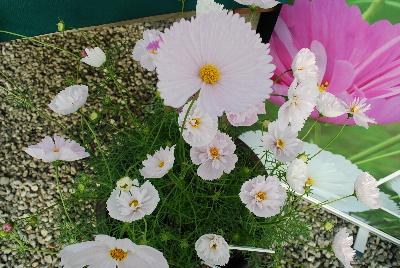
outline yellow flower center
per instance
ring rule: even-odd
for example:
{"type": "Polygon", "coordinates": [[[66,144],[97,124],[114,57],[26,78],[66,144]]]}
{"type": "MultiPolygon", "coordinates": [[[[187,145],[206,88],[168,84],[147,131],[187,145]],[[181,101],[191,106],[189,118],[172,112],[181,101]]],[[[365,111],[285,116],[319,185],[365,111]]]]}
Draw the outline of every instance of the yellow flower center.
{"type": "Polygon", "coordinates": [[[296,69],[299,71],[301,71],[305,69],[305,68],[301,66],[296,69]]]}
{"type": "Polygon", "coordinates": [[[283,150],[285,146],[285,142],[281,139],[277,139],[276,142],[276,146],[277,148],[282,150],[282,148],[283,150]]]}
{"type": "Polygon", "coordinates": [[[199,73],[201,80],[208,84],[214,85],[215,84],[220,80],[220,72],[216,66],[212,64],[205,64],[200,68],[199,73]]]}
{"type": "Polygon", "coordinates": [[[159,165],[158,165],[160,168],[164,166],[165,164],[165,162],[161,160],[159,163],[159,165]]]}
{"type": "Polygon", "coordinates": [[[200,118],[193,118],[189,121],[189,125],[190,124],[192,128],[199,128],[201,123],[201,122],[200,118]]]}
{"type": "Polygon", "coordinates": [[[214,242],[213,242],[210,244],[210,248],[214,250],[218,249],[217,248],[217,244],[214,242]]]}
{"type": "Polygon", "coordinates": [[[123,261],[127,258],[128,254],[128,252],[123,250],[123,249],[118,248],[114,248],[109,251],[109,254],[112,259],[119,261],[123,261]]]}
{"type": "Polygon", "coordinates": [[[266,198],[266,193],[264,192],[257,192],[255,196],[256,200],[260,202],[265,200],[266,198]]]}
{"type": "Polygon", "coordinates": [[[129,186],[129,185],[125,183],[125,185],[124,183],[121,187],[120,185],[120,188],[126,190],[129,186]]]}
{"type": "Polygon", "coordinates": [[[356,113],[360,110],[358,106],[354,105],[356,106],[351,107],[351,111],[352,113],[356,113]]]}
{"type": "Polygon", "coordinates": [[[212,147],[210,150],[210,155],[215,159],[219,159],[220,157],[218,149],[216,147],[212,147]]]}
{"type": "Polygon", "coordinates": [[[140,203],[137,199],[133,199],[135,200],[132,200],[129,204],[130,207],[135,208],[139,206],[140,204],[140,203]]]}
{"type": "Polygon", "coordinates": [[[326,81],[326,82],[320,84],[319,87],[319,91],[321,92],[325,92],[327,89],[329,85],[329,82],[326,81]]]}
{"type": "Polygon", "coordinates": [[[315,182],[313,178],[312,177],[308,177],[305,183],[306,186],[312,186],[314,183],[315,182]]]}
{"type": "Polygon", "coordinates": [[[55,148],[54,147],[53,152],[59,152],[61,150],[59,148],[55,148]]]}
{"type": "Polygon", "coordinates": [[[153,55],[157,54],[157,50],[155,49],[153,49],[148,51],[150,52],[148,53],[155,54],[153,55]]]}

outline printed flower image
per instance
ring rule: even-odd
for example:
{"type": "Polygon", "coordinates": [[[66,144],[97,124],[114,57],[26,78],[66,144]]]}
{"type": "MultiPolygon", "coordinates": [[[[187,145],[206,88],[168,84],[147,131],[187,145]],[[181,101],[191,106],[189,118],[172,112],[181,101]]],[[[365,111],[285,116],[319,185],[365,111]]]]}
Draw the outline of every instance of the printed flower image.
{"type": "Polygon", "coordinates": [[[55,2],[51,5],[31,0],[28,8],[20,1],[1,1],[0,40],[1,61],[0,70],[0,126],[1,130],[0,179],[2,202],[0,206],[0,267],[129,268],[396,267],[400,241],[400,114],[400,6],[395,1],[347,0],[209,0],[183,1],[96,1],[95,5],[83,1],[71,0],[67,7],[55,2]]]}
{"type": "MultiPolygon", "coordinates": [[[[319,73],[317,82],[321,91],[329,92],[347,103],[356,98],[365,99],[371,108],[365,113],[369,118],[373,118],[379,124],[400,121],[400,113],[392,113],[400,99],[400,93],[398,89],[400,82],[399,76],[396,74],[400,67],[398,63],[400,52],[398,48],[400,43],[399,35],[400,31],[399,25],[393,25],[384,20],[371,24],[363,19],[359,7],[355,6],[348,6],[345,0],[332,1],[320,0],[295,0],[293,6],[287,5],[283,6],[270,42],[273,62],[276,66],[275,77],[279,77],[279,82],[274,85],[274,93],[286,95],[294,76],[288,71],[296,54],[303,48],[309,48],[315,55],[319,73]]],[[[344,115],[336,118],[322,119],[326,121],[341,124],[354,124],[354,119],[346,119],[344,115]]],[[[282,103],[282,97],[272,97],[275,102],[282,103]]]]}

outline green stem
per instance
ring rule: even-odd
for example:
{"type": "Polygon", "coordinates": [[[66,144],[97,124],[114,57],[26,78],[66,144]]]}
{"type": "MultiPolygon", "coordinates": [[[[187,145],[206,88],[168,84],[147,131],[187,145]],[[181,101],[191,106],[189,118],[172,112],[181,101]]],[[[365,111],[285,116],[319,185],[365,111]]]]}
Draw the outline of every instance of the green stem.
{"type": "Polygon", "coordinates": [[[395,155],[400,154],[400,150],[396,150],[396,151],[391,152],[384,154],[383,154],[376,156],[371,157],[364,160],[362,160],[354,163],[357,165],[358,165],[372,161],[387,157],[395,155]]]}
{"type": "Polygon", "coordinates": [[[35,38],[7,31],[1,30],[0,29],[0,33],[3,33],[19,37],[29,40],[29,41],[43,45],[43,46],[58,50],[63,52],[70,56],[72,56],[76,59],[80,61],[81,57],[71,52],[59,47],[52,44],[51,44],[37,40],[35,38]]]}
{"type": "Polygon", "coordinates": [[[368,21],[378,12],[385,0],[372,0],[371,3],[368,8],[363,14],[363,16],[364,20],[368,21]]]}
{"type": "Polygon", "coordinates": [[[400,134],[397,135],[386,140],[380,143],[368,148],[367,149],[356,154],[349,158],[350,161],[356,161],[361,159],[366,156],[370,155],[374,153],[382,150],[399,142],[400,142],[400,134]]]}
{"type": "Polygon", "coordinates": [[[125,87],[118,81],[116,73],[114,71],[106,69],[106,73],[109,73],[109,76],[115,85],[121,96],[124,100],[124,103],[127,110],[129,116],[133,123],[135,123],[135,118],[129,106],[129,102],[127,98],[125,97],[124,92],[125,87]]]}
{"type": "Polygon", "coordinates": [[[55,177],[56,181],[56,185],[58,193],[60,197],[61,202],[63,207],[64,212],[68,220],[72,225],[73,223],[73,222],[70,217],[68,213],[67,209],[65,205],[64,199],[60,185],[59,176],[59,166],[57,163],[54,165],[56,170],[56,175],[55,177]]]}
{"type": "Polygon", "coordinates": [[[306,137],[310,134],[312,130],[318,122],[316,119],[313,124],[311,126],[307,132],[302,138],[301,140],[304,141],[306,137]]]}
{"type": "Polygon", "coordinates": [[[182,157],[182,160],[186,159],[185,158],[185,154],[184,149],[185,149],[183,137],[183,131],[189,114],[193,106],[195,101],[196,101],[196,96],[193,96],[192,100],[191,101],[184,117],[184,119],[181,126],[180,127],[180,134],[179,144],[181,149],[180,149],[182,157]]]}
{"type": "Polygon", "coordinates": [[[340,135],[343,131],[346,125],[344,123],[338,132],[325,146],[312,156],[308,159],[310,160],[315,157],[320,153],[328,148],[340,135]]]}
{"type": "Polygon", "coordinates": [[[145,218],[143,218],[145,228],[143,236],[144,241],[147,241],[147,222],[145,218]]]}
{"type": "Polygon", "coordinates": [[[99,151],[102,157],[102,159],[107,169],[108,175],[110,182],[112,179],[111,172],[106,158],[100,142],[98,139],[96,134],[90,124],[82,113],[80,113],[81,115],[82,120],[83,120],[91,133],[99,151]]]}
{"type": "Polygon", "coordinates": [[[305,212],[309,210],[309,209],[318,208],[323,206],[326,205],[342,200],[350,197],[355,196],[355,195],[353,192],[352,194],[341,197],[336,199],[323,201],[323,202],[310,206],[304,210],[302,211],[305,212]]]}

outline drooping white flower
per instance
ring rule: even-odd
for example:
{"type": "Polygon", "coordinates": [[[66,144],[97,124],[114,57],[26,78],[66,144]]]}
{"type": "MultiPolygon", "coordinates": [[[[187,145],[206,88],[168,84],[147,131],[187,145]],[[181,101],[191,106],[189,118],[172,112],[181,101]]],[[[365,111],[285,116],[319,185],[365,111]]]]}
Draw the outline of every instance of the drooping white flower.
{"type": "Polygon", "coordinates": [[[276,176],[268,176],[267,178],[264,176],[259,176],[247,181],[242,185],[241,190],[239,195],[241,200],[252,213],[259,217],[270,217],[279,214],[282,206],[283,206],[287,196],[285,189],[282,186],[276,176]]]}
{"type": "Polygon", "coordinates": [[[217,3],[213,0],[197,0],[196,9],[196,15],[204,14],[212,12],[218,12],[223,11],[224,7],[222,4],[219,4],[217,3]]]}
{"type": "Polygon", "coordinates": [[[344,103],[345,106],[348,113],[352,115],[355,123],[356,124],[365,128],[368,128],[368,124],[370,123],[375,124],[376,122],[374,119],[370,118],[365,114],[371,107],[371,105],[366,103],[367,99],[363,98],[364,99],[356,98],[351,102],[349,103],[344,103]]]}
{"type": "Polygon", "coordinates": [[[328,117],[337,117],[342,115],[346,113],[346,108],[340,100],[334,95],[328,92],[324,91],[319,94],[317,100],[316,105],[317,109],[323,116],[328,117]]]}
{"type": "Polygon", "coordinates": [[[306,48],[302,48],[296,55],[293,60],[292,62],[292,66],[291,66],[294,77],[300,82],[306,82],[315,81],[315,83],[317,83],[318,75],[319,77],[318,68],[316,64],[316,57],[315,55],[310,49],[306,48]]]}
{"type": "Polygon", "coordinates": [[[152,29],[151,30],[147,30],[143,32],[143,37],[141,40],[137,41],[133,50],[132,55],[133,59],[140,62],[141,66],[149,71],[154,71],[156,67],[154,61],[157,56],[159,47],[162,40],[162,32],[152,29]]]}
{"type": "Polygon", "coordinates": [[[53,99],[49,105],[49,108],[55,112],[62,115],[67,115],[75,112],[81,107],[85,104],[88,96],[88,87],[85,85],[74,85],[66,88],[57,94],[53,99]]]}
{"type": "Polygon", "coordinates": [[[238,157],[234,154],[236,147],[234,143],[230,137],[226,133],[217,132],[214,138],[208,145],[204,146],[196,147],[192,147],[190,151],[191,161],[196,165],[200,165],[197,170],[197,174],[204,180],[214,180],[219,178],[225,173],[230,173],[235,167],[238,157]]]}
{"type": "Polygon", "coordinates": [[[61,266],[65,268],[80,268],[84,267],[97,268],[129,268],[133,267],[148,268],[169,268],[168,264],[165,258],[161,252],[149,246],[134,244],[130,239],[118,239],[105,235],[96,235],[94,241],[83,242],[66,246],[60,251],[59,256],[61,259],[61,266]]]}
{"type": "Polygon", "coordinates": [[[371,209],[376,209],[380,208],[380,194],[378,186],[378,183],[375,178],[370,175],[369,173],[365,172],[364,172],[358,176],[355,182],[354,188],[357,199],[363,203],[371,209]]]}
{"type": "Polygon", "coordinates": [[[186,115],[185,125],[183,131],[183,137],[186,142],[192,146],[196,146],[195,147],[207,145],[215,136],[218,130],[218,119],[216,116],[212,116],[199,109],[196,100],[193,104],[188,114],[188,110],[190,103],[186,104],[179,115],[178,120],[179,126],[183,126],[182,125],[186,115]]]}
{"type": "Polygon", "coordinates": [[[59,160],[64,161],[74,161],[89,157],[89,154],[79,144],[72,140],[66,139],[55,134],[53,137],[47,136],[44,138],[37,144],[29,146],[24,151],[36,159],[40,159],[45,162],[51,162],[59,160]]]}
{"type": "Polygon", "coordinates": [[[122,191],[118,188],[114,189],[107,201],[107,209],[111,217],[120,221],[126,222],[130,222],[141,219],[146,215],[150,215],[155,209],[160,199],[158,192],[152,184],[147,180],[142,186],[138,187],[133,187],[128,191],[122,191]]]}
{"type": "Polygon", "coordinates": [[[257,122],[258,120],[258,114],[265,114],[266,112],[264,103],[260,103],[260,104],[254,106],[250,108],[243,112],[236,113],[230,112],[226,112],[226,114],[227,118],[231,125],[236,126],[250,126],[257,122]]]}
{"type": "Polygon", "coordinates": [[[258,34],[251,29],[251,25],[238,15],[231,12],[222,11],[209,13],[198,16],[190,21],[184,20],[173,24],[171,28],[166,30],[163,36],[163,41],[160,45],[156,62],[159,81],[157,85],[161,96],[164,100],[165,105],[178,108],[184,105],[190,97],[199,92],[198,103],[199,108],[211,115],[220,116],[226,111],[231,112],[242,112],[267,99],[272,92],[272,77],[275,66],[271,64],[272,58],[269,54],[269,45],[263,44],[258,34]]]}
{"type": "Polygon", "coordinates": [[[297,132],[292,129],[285,124],[279,121],[275,121],[268,125],[268,132],[261,138],[263,147],[268,150],[272,152],[277,160],[283,162],[289,162],[295,159],[301,151],[303,147],[303,142],[297,138],[297,132]]]}
{"type": "Polygon", "coordinates": [[[289,124],[293,130],[298,131],[303,127],[306,120],[311,114],[314,109],[316,101],[317,93],[317,84],[312,80],[306,83],[301,83],[298,85],[295,79],[288,91],[288,99],[279,109],[278,113],[278,117],[280,121],[285,122],[289,124]]]}
{"type": "Polygon", "coordinates": [[[335,255],[344,266],[346,268],[352,268],[351,263],[355,254],[355,250],[350,246],[353,244],[353,237],[349,235],[346,228],[343,228],[339,230],[339,231],[335,236],[332,244],[332,248],[334,252],[335,255]]]}
{"type": "Polygon", "coordinates": [[[145,178],[160,178],[164,176],[173,166],[175,159],[174,153],[175,145],[171,147],[160,148],[152,155],[147,155],[147,159],[142,162],[144,167],[140,170],[140,174],[145,178]]]}
{"type": "Polygon", "coordinates": [[[85,48],[82,52],[82,56],[84,57],[80,60],[83,62],[89,65],[97,68],[102,66],[106,61],[106,55],[101,48],[97,47],[93,48],[85,48]]]}
{"type": "Polygon", "coordinates": [[[266,9],[271,8],[279,4],[280,3],[279,1],[271,0],[234,0],[237,2],[241,4],[249,6],[254,5],[258,7],[266,9]]]}
{"type": "Polygon", "coordinates": [[[229,246],[223,237],[219,235],[213,234],[205,234],[198,239],[195,244],[195,249],[199,258],[203,260],[206,264],[211,265],[218,265],[223,266],[227,264],[229,260],[230,256],[229,250],[229,246]]]}
{"type": "Polygon", "coordinates": [[[297,192],[300,194],[304,194],[304,187],[308,178],[309,173],[308,172],[308,167],[306,163],[302,160],[297,158],[291,162],[288,166],[286,176],[287,181],[291,188],[292,188],[297,192]]]}
{"type": "Polygon", "coordinates": [[[125,191],[129,192],[133,185],[134,186],[139,186],[139,183],[137,179],[133,180],[132,180],[127,176],[125,176],[118,180],[116,184],[118,189],[121,191],[125,191]]]}

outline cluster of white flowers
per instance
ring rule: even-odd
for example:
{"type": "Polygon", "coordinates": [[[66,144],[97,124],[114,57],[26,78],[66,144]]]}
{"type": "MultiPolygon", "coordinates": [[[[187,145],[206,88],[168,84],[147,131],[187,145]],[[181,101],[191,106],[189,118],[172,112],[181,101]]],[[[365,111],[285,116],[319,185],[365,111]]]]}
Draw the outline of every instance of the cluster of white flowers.
{"type": "MultiPolygon", "coordinates": [[[[157,30],[146,30],[133,49],[132,57],[148,71],[156,70],[158,77],[158,89],[165,105],[179,109],[178,122],[183,140],[191,146],[190,157],[193,164],[198,166],[197,175],[205,181],[217,180],[234,169],[238,159],[235,153],[236,146],[232,138],[218,129],[219,118],[224,115],[233,126],[250,126],[258,121],[258,115],[266,113],[264,101],[270,97],[273,83],[271,79],[274,70],[268,44],[263,44],[259,37],[239,15],[224,10],[222,5],[210,0],[199,0],[197,4],[197,16],[189,21],[185,20],[175,23],[163,33],[157,30]]],[[[286,102],[280,107],[277,120],[268,124],[268,130],[262,137],[263,148],[273,153],[276,160],[288,164],[286,179],[290,187],[300,194],[304,194],[306,186],[313,186],[313,180],[309,173],[307,159],[299,159],[304,144],[298,137],[298,133],[316,108],[320,116],[335,117],[347,114],[352,116],[356,124],[366,127],[375,121],[364,114],[371,108],[364,99],[355,99],[347,104],[325,90],[325,85],[318,85],[319,74],[315,56],[311,50],[304,48],[295,56],[291,68],[295,79],[289,88],[286,102]]],[[[143,160],[140,172],[142,183],[125,176],[118,180],[106,203],[110,218],[129,223],[142,219],[155,211],[160,200],[158,191],[148,179],[160,179],[173,170],[175,161],[175,145],[170,147],[160,148],[143,160]]],[[[67,246],[60,253],[62,266],[67,267],[156,267],[169,267],[161,251],[147,246],[137,245],[127,239],[117,239],[104,235],[98,235],[93,241],[67,246]]],[[[249,211],[258,217],[268,218],[279,214],[287,198],[286,190],[276,176],[258,176],[244,182],[238,194],[240,199],[249,211]]],[[[24,149],[28,154],[45,162],[78,160],[90,156],[83,147],[73,141],[55,135],[45,137],[41,142],[24,149]]],[[[205,234],[196,241],[195,248],[198,256],[208,265],[226,265],[230,259],[229,246],[223,237],[215,234],[205,234]]],[[[87,101],[89,90],[86,85],[73,85],[62,90],[49,104],[50,109],[61,115],[67,115],[78,111],[87,101]]],[[[379,208],[379,190],[374,177],[363,173],[355,183],[355,196],[370,208],[379,208]]],[[[338,257],[348,268],[354,253],[349,249],[353,241],[342,229],[334,240],[333,249],[338,257]]],[[[82,62],[98,69],[107,63],[106,54],[98,47],[85,49],[82,53],[82,62]]],[[[279,2],[270,0],[254,1],[235,0],[243,4],[267,8],[275,6],[279,2]]]]}

